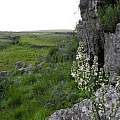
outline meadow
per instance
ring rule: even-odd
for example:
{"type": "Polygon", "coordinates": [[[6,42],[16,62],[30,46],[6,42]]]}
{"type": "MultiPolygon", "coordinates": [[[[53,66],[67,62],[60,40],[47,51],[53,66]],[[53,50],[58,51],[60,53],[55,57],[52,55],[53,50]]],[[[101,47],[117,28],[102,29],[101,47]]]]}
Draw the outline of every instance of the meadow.
{"type": "Polygon", "coordinates": [[[2,97],[0,97],[0,119],[3,120],[43,120],[56,110],[65,108],[70,107],[75,103],[77,103],[80,99],[81,94],[78,89],[77,85],[71,75],[71,68],[73,61],[75,58],[78,45],[76,37],[71,34],[70,33],[69,38],[66,33],[57,33],[51,32],[44,33],[34,33],[20,34],[16,34],[20,36],[19,43],[15,44],[8,40],[0,39],[0,71],[7,71],[11,74],[5,79],[0,81],[0,93],[2,97]],[[15,63],[18,61],[23,61],[27,65],[32,64],[32,69],[27,73],[21,74],[15,67],[15,63]],[[39,68],[38,65],[42,65],[39,68]]]}

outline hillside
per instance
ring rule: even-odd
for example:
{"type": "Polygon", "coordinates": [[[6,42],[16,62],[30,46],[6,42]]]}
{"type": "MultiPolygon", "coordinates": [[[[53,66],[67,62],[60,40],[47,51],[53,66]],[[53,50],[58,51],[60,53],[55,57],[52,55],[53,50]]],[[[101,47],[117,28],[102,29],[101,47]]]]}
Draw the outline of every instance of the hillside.
{"type": "Polygon", "coordinates": [[[68,30],[53,30],[33,31],[11,32],[0,32],[0,119],[3,120],[120,120],[120,0],[80,0],[79,6],[81,17],[74,31],[68,30]]]}
{"type": "Polygon", "coordinates": [[[43,120],[56,110],[59,109],[69,107],[78,101],[79,97],[79,91],[75,82],[71,75],[71,69],[72,63],[75,58],[75,56],[78,44],[75,37],[70,33],[69,36],[65,33],[40,33],[42,32],[36,34],[32,33],[25,34],[21,33],[16,35],[16,33],[1,33],[0,36],[0,72],[0,119],[3,120],[43,120]],[[13,38],[17,36],[15,40],[13,38]]]}

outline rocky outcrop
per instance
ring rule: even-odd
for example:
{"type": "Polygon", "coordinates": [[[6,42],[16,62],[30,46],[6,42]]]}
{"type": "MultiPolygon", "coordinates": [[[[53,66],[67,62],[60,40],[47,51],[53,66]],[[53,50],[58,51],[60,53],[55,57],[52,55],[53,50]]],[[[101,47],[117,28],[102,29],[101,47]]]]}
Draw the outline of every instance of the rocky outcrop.
{"type": "Polygon", "coordinates": [[[91,118],[90,114],[92,110],[92,101],[88,99],[85,100],[80,103],[76,104],[71,108],[65,109],[64,109],[57,111],[47,119],[45,120],[90,120],[90,116],[91,118]]]}
{"type": "Polygon", "coordinates": [[[106,72],[110,73],[110,81],[113,83],[117,83],[116,76],[117,78],[117,74],[118,76],[120,72],[120,22],[118,25],[117,23],[116,32],[113,34],[114,33],[110,34],[112,33],[107,34],[109,33],[105,33],[105,45],[104,43],[105,53],[104,59],[105,61],[104,68],[106,72]]]}
{"type": "Polygon", "coordinates": [[[120,26],[119,22],[116,28],[116,32],[114,33],[105,33],[104,30],[101,25],[97,12],[98,5],[103,5],[106,3],[101,0],[81,0],[80,2],[80,6],[82,21],[79,21],[79,23],[77,27],[79,37],[80,41],[84,41],[86,49],[87,54],[91,65],[93,64],[94,56],[97,56],[98,58],[98,69],[101,69],[99,68],[104,67],[105,71],[110,75],[110,80],[111,84],[115,85],[117,83],[116,78],[118,74],[119,72],[120,74],[120,67],[119,69],[120,63],[120,42],[120,26]]]}
{"type": "MultiPolygon", "coordinates": [[[[119,78],[120,74],[120,23],[117,24],[116,28],[115,33],[105,33],[104,29],[102,27],[98,16],[97,11],[98,6],[103,6],[106,2],[102,0],[80,0],[80,3],[79,8],[80,6],[82,20],[80,20],[78,26],[77,24],[78,38],[80,42],[81,43],[79,44],[84,43],[84,48],[85,56],[88,61],[90,67],[94,65],[94,61],[97,55],[98,70],[99,72],[102,67],[109,76],[108,84],[109,83],[108,85],[104,85],[95,92],[94,97],[95,98],[86,99],[79,103],[74,105],[72,108],[64,109],[56,111],[55,113],[50,116],[47,120],[120,120],[120,88],[119,90],[120,84],[119,86],[120,80],[119,78]]],[[[78,59],[77,59],[79,62],[79,59],[82,55],[78,53],[78,59]]],[[[114,3],[115,5],[116,1],[117,0],[115,0],[114,3]]],[[[77,50],[79,51],[80,46],[77,50]]],[[[112,2],[111,5],[114,1],[109,1],[112,2]]],[[[82,69],[84,68],[81,65],[82,69]]],[[[80,69],[80,67],[77,68],[80,69]]]]}
{"type": "Polygon", "coordinates": [[[65,109],[59,110],[57,111],[48,118],[45,120],[119,120],[120,118],[120,100],[119,102],[120,97],[119,96],[120,94],[118,89],[113,87],[114,86],[105,86],[97,90],[96,94],[95,92],[96,99],[90,100],[92,99],[86,99],[79,103],[74,105],[72,108],[65,109]]]}
{"type": "Polygon", "coordinates": [[[113,85],[117,84],[117,76],[119,76],[120,70],[120,23],[117,24],[116,28],[115,33],[110,33],[98,32],[99,36],[103,36],[98,38],[101,38],[95,41],[91,40],[90,39],[91,37],[90,36],[88,37],[89,39],[87,40],[86,40],[87,38],[83,37],[86,35],[86,30],[82,25],[82,21],[78,26],[80,30],[78,34],[81,36],[81,40],[83,40],[86,45],[84,46],[86,46],[86,50],[90,51],[86,53],[89,55],[87,56],[91,63],[93,64],[93,61],[95,58],[96,55],[98,58],[98,68],[103,67],[106,73],[109,74],[109,79],[111,84],[113,85]],[[90,46],[87,45],[89,44],[90,46]],[[103,33],[105,34],[102,34],[103,33]]]}
{"type": "Polygon", "coordinates": [[[79,21],[79,23],[77,27],[78,33],[80,40],[83,40],[85,42],[86,46],[86,51],[90,60],[91,65],[92,65],[94,58],[95,55],[98,56],[98,61],[99,67],[103,67],[104,63],[104,34],[100,25],[99,19],[97,13],[97,4],[98,0],[81,0],[80,2],[80,6],[82,21],[79,21]]]}

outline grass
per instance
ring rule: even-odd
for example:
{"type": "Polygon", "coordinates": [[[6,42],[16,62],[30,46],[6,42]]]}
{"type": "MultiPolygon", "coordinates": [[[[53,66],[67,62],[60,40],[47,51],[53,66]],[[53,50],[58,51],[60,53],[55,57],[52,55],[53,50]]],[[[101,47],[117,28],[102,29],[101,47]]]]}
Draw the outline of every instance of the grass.
{"type": "Polygon", "coordinates": [[[71,70],[72,62],[75,58],[75,54],[77,49],[77,43],[75,39],[71,37],[68,41],[67,37],[63,34],[47,33],[46,34],[34,35],[30,35],[32,34],[21,36],[21,40],[19,44],[9,46],[4,49],[0,51],[0,70],[10,70],[14,71],[10,77],[2,82],[0,82],[0,88],[2,88],[2,92],[0,93],[4,94],[4,96],[0,101],[0,112],[1,120],[43,120],[55,111],[63,108],[70,107],[75,103],[79,101],[80,93],[80,92],[77,87],[77,85],[74,81],[70,74],[71,74],[71,70]],[[32,63],[34,67],[33,68],[32,72],[28,73],[30,74],[25,74],[21,75],[20,73],[15,71],[15,62],[19,60],[23,61],[28,64],[32,63]],[[41,69],[37,69],[34,65],[42,62],[44,62],[41,69]],[[31,47],[33,46],[38,46],[36,47],[31,47]],[[43,46],[45,47],[40,47],[43,46]]]}
{"type": "Polygon", "coordinates": [[[7,41],[8,42],[0,40],[0,50],[2,50],[10,46],[11,44],[11,43],[7,41]]]}
{"type": "Polygon", "coordinates": [[[27,63],[30,63],[34,65],[37,60],[37,59],[40,55],[43,56],[48,54],[48,50],[49,50],[48,48],[40,49],[40,50],[27,47],[17,45],[15,46],[11,46],[11,47],[0,52],[0,70],[10,70],[15,68],[15,63],[18,61],[23,61],[27,63]]]}
{"type": "Polygon", "coordinates": [[[22,36],[21,41],[22,39],[23,43],[31,45],[35,45],[46,46],[56,46],[56,43],[61,41],[62,40],[67,39],[65,37],[67,36],[58,34],[51,33],[53,34],[48,33],[48,34],[33,35],[26,36],[22,36]]]}
{"type": "MultiPolygon", "coordinates": [[[[0,51],[0,68],[1,72],[3,70],[9,70],[13,69],[13,71],[15,67],[15,63],[18,61],[23,61],[27,63],[31,63],[31,64],[35,65],[36,61],[37,63],[37,58],[40,56],[46,56],[48,53],[51,47],[52,46],[56,46],[57,42],[63,39],[63,38],[65,39],[64,35],[63,37],[62,35],[62,39],[58,36],[60,35],[53,35],[50,37],[49,33],[47,37],[47,33],[44,37],[44,35],[37,36],[33,35],[34,36],[30,35],[26,35],[22,36],[21,37],[20,43],[15,45],[11,45],[11,47],[9,47],[0,51]],[[41,49],[36,49],[39,48],[41,49]],[[39,46],[41,47],[38,47],[39,46]]],[[[3,43],[0,47],[1,48],[6,48],[3,46],[7,46],[6,47],[10,45],[9,43],[3,42],[3,43]],[[1,47],[2,46],[4,47],[1,47]]]]}

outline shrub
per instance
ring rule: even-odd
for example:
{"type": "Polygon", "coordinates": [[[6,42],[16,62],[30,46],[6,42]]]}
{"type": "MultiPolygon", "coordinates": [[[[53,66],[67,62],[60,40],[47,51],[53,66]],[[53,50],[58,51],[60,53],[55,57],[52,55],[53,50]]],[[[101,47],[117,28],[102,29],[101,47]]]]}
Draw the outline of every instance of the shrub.
{"type": "Polygon", "coordinates": [[[64,41],[64,40],[59,43],[58,46],[50,50],[49,54],[47,58],[47,61],[50,62],[56,63],[60,62],[64,62],[70,60],[68,61],[73,61],[75,58],[76,54],[75,54],[77,50],[78,44],[77,40],[75,39],[70,40],[64,41]]]}
{"type": "Polygon", "coordinates": [[[108,4],[103,7],[99,7],[98,12],[99,18],[100,16],[100,21],[102,25],[104,31],[107,32],[115,32],[116,25],[119,21],[120,6],[120,1],[118,2],[117,3],[117,4],[112,5],[114,4],[108,4]]]}

